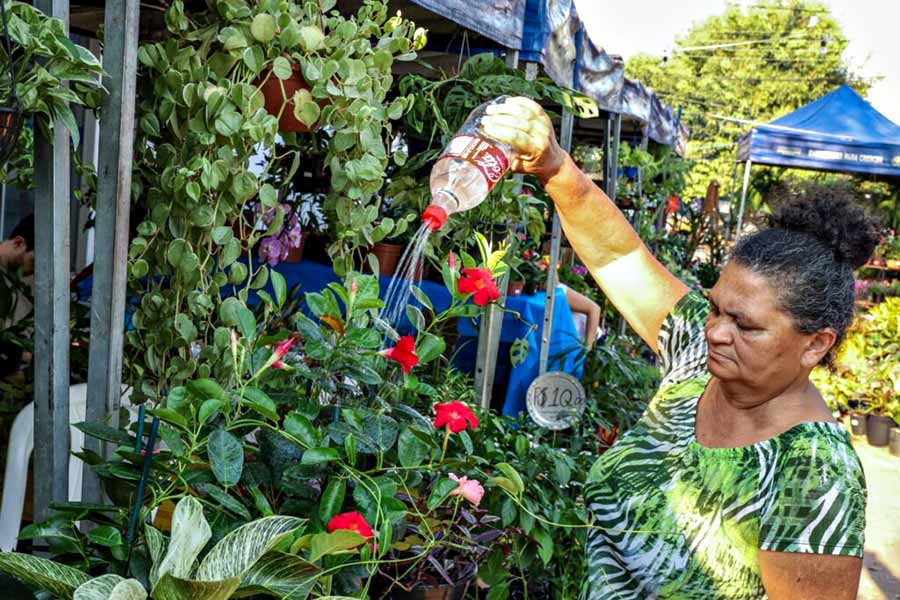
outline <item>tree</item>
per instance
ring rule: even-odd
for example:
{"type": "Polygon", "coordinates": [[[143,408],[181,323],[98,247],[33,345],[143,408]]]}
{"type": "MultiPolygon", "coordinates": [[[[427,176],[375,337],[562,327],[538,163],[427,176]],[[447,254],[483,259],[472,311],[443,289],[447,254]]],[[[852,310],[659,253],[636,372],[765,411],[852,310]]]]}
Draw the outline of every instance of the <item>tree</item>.
{"type": "MultiPolygon", "coordinates": [[[[684,108],[682,118],[692,133],[687,156],[697,161],[688,179],[686,195],[701,198],[711,180],[718,180],[725,194],[731,191],[738,137],[749,130],[750,125],[729,119],[764,122],[783,116],[845,83],[865,96],[868,82],[853,74],[842,57],[847,41],[839,25],[822,2],[803,0],[764,0],[744,11],[736,5],[729,5],[724,14],[712,17],[696,25],[683,37],[676,40],[676,48],[671,57],[663,58],[644,54],[635,56],[626,63],[626,75],[650,86],[667,102],[684,108]]],[[[759,182],[750,206],[758,207],[765,187],[781,177],[785,169],[755,169],[754,183],[759,182]]]]}

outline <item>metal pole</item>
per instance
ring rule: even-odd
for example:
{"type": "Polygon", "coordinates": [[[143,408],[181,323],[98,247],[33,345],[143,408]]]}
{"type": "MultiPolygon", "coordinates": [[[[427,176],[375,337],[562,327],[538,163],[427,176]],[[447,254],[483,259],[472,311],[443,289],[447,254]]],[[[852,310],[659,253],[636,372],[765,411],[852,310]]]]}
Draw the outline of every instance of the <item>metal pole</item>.
{"type": "MultiPolygon", "coordinates": [[[[69,341],[70,173],[70,133],[61,120],[53,123],[52,139],[47,139],[37,130],[35,137],[35,270],[34,389],[34,519],[37,523],[49,517],[49,504],[54,501],[66,501],[68,497],[69,417],[69,341]]],[[[69,0],[35,0],[35,7],[50,16],[60,18],[68,28],[69,0]]]]}
{"type": "MultiPolygon", "coordinates": [[[[547,364],[549,356],[549,349],[552,332],[552,325],[555,306],[556,287],[558,280],[558,274],[556,268],[559,258],[562,235],[559,214],[554,210],[551,233],[551,241],[550,262],[548,269],[545,310],[543,322],[539,363],[539,374],[544,374],[547,370],[547,364]]],[[[571,151],[574,120],[574,114],[565,110],[562,115],[560,137],[560,147],[567,152],[571,151]]]]}
{"type": "Polygon", "coordinates": [[[735,233],[735,242],[740,238],[743,216],[747,192],[749,184],[749,180],[751,165],[752,164],[749,158],[745,163],[742,190],[737,219],[737,227],[735,233]]]}
{"type": "Polygon", "coordinates": [[[739,161],[735,158],[732,175],[729,197],[729,213],[728,226],[725,232],[725,240],[729,241],[732,234],[733,225],[735,224],[734,219],[734,200],[737,184],[737,173],[739,161]]]}
{"type": "MultiPolygon", "coordinates": [[[[91,302],[91,329],[86,420],[101,423],[109,412],[115,425],[120,404],[128,241],[135,111],[136,59],[138,42],[139,0],[107,0],[105,12],[105,44],[103,60],[104,68],[109,75],[103,82],[108,92],[101,111],[100,128],[101,146],[99,159],[93,292],[91,302]]],[[[101,499],[99,480],[85,464],[83,489],[85,501],[95,502],[101,499]]],[[[98,441],[86,437],[85,446],[97,451],[99,447],[98,441]]]]}

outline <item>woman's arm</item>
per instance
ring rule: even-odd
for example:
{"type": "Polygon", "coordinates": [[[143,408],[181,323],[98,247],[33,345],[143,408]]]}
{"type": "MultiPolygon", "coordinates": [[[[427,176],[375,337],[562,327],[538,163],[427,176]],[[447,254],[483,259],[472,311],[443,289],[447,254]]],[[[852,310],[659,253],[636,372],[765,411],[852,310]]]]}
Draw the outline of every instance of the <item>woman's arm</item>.
{"type": "Polygon", "coordinates": [[[595,342],[600,319],[600,307],[593,301],[589,298],[567,287],[565,292],[567,302],[573,312],[577,312],[585,314],[587,318],[584,343],[588,349],[592,348],[595,342]]]}
{"type": "Polygon", "coordinates": [[[760,573],[769,600],[852,600],[856,598],[863,559],[850,556],[776,552],[759,550],[760,573]]]}
{"type": "Polygon", "coordinates": [[[537,175],[556,205],[567,239],[606,295],[637,333],[656,351],[660,327],[672,308],[689,290],[652,256],[622,213],[558,145],[551,122],[541,107],[529,99],[516,97],[502,104],[490,106],[482,122],[483,131],[491,137],[512,146],[517,151],[511,166],[515,171],[537,175]]]}

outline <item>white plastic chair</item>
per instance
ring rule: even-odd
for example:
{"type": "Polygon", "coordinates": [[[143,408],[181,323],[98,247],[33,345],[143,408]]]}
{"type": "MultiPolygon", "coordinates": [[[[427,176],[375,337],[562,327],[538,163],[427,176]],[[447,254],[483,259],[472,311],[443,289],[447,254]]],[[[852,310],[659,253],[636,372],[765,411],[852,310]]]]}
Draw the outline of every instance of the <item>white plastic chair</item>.
{"type": "MultiPolygon", "coordinates": [[[[29,402],[17,415],[12,426],[5,468],[2,499],[0,507],[0,551],[11,551],[16,548],[24,506],[30,456],[34,446],[34,404],[29,402]]],[[[87,388],[86,384],[70,385],[69,404],[69,419],[71,424],[85,421],[87,388]]],[[[69,462],[68,501],[77,501],[81,499],[83,469],[84,463],[75,456],[70,456],[69,462]]],[[[70,427],[70,447],[72,451],[82,451],[84,435],[78,428],[70,427]]],[[[132,407],[126,402],[130,395],[130,390],[122,395],[122,403],[132,413],[132,407]]]]}

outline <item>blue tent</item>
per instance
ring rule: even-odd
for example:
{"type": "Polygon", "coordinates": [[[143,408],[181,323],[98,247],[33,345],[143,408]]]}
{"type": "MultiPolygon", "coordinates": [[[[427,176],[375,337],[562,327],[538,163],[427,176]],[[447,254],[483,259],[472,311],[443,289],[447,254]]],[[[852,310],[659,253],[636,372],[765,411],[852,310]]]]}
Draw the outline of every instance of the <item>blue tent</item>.
{"type": "Polygon", "coordinates": [[[738,160],[760,164],[828,171],[834,171],[900,177],[900,128],[876,110],[850,87],[843,85],[826,95],[767,125],[757,127],[741,138],[738,153],[738,160]]]}

